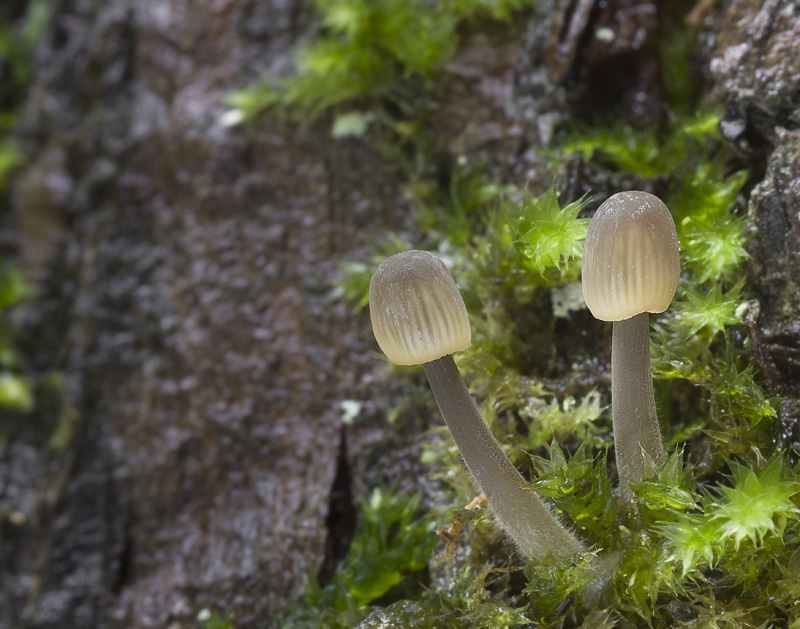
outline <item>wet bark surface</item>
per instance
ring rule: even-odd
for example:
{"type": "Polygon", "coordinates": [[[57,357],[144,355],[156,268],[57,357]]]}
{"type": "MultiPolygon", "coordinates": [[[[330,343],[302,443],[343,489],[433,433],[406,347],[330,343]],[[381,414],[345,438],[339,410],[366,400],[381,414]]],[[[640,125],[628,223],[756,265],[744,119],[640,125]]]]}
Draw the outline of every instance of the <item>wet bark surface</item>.
{"type": "MultiPolygon", "coordinates": [[[[193,618],[202,607],[233,612],[243,626],[269,618],[300,597],[307,580],[325,561],[329,506],[337,468],[346,475],[340,401],[363,394],[363,373],[378,367],[349,308],[333,294],[337,265],[376,232],[405,226],[394,182],[361,144],[329,141],[326,125],[304,130],[279,121],[255,129],[223,130],[216,124],[223,94],[263,71],[289,63],[288,52],[309,22],[301,3],[191,3],[63,2],[41,46],[37,77],[24,118],[34,160],[19,186],[24,257],[30,274],[42,278],[41,296],[28,321],[31,337],[55,337],[38,347],[39,362],[66,374],[69,402],[79,417],[67,452],[60,458],[40,451],[26,469],[24,450],[9,465],[23,476],[20,485],[46,475],[55,499],[38,507],[37,521],[20,532],[20,551],[9,561],[16,590],[5,599],[0,627],[159,627],[193,618]]],[[[340,493],[336,500],[346,503],[359,497],[340,493]]]]}
{"type": "Polygon", "coordinates": [[[727,109],[720,126],[724,136],[739,150],[745,165],[759,181],[749,199],[748,210],[754,219],[752,240],[749,247],[752,258],[748,271],[752,296],[758,301],[747,319],[755,361],[770,394],[782,397],[778,441],[784,449],[800,453],[800,332],[798,320],[800,301],[800,225],[797,211],[800,176],[798,128],[800,124],[800,57],[796,53],[800,27],[795,3],[780,0],[758,3],[737,0],[727,5],[722,13],[717,48],[709,66],[713,82],[713,91],[727,109]]]}
{"type": "Polygon", "coordinates": [[[800,190],[800,134],[777,126],[774,131],[775,148],[769,160],[765,178],[753,191],[750,201],[751,210],[754,216],[754,238],[750,247],[753,257],[753,288],[758,301],[756,307],[751,309],[748,322],[755,361],[767,384],[769,393],[785,398],[780,411],[781,429],[780,442],[785,449],[800,453],[800,322],[797,317],[800,310],[800,190]]]}
{"type": "Polygon", "coordinates": [[[721,14],[716,51],[709,67],[714,83],[715,94],[727,108],[721,127],[722,133],[752,160],[750,166],[763,166],[764,160],[774,149],[776,128],[796,129],[800,123],[800,59],[796,53],[800,27],[796,4],[782,0],[771,0],[761,3],[735,0],[727,5],[721,14]]]}
{"type": "MultiPolygon", "coordinates": [[[[62,372],[63,386],[35,416],[17,426],[0,453],[0,628],[188,626],[201,608],[235,613],[237,626],[263,626],[300,598],[310,574],[328,575],[347,547],[359,501],[369,487],[385,482],[408,490],[431,482],[419,459],[418,438],[430,419],[423,415],[396,431],[383,420],[393,400],[363,316],[354,316],[332,287],[341,260],[357,258],[372,238],[411,226],[399,179],[361,142],[330,140],[328,120],[303,128],[277,118],[232,131],[217,126],[223,95],[264,73],[289,71],[292,47],[314,29],[309,4],[293,0],[143,1],[60,0],[40,47],[22,128],[31,160],[15,184],[21,259],[39,291],[25,312],[25,346],[38,373],[62,372]],[[349,398],[364,402],[354,425],[343,426],[340,402],[349,398]],[[69,432],[62,448],[51,445],[58,428],[69,432]]],[[[655,45],[659,6],[655,3],[539,2],[516,46],[465,49],[448,70],[456,76],[440,116],[438,144],[447,160],[467,151],[488,157],[492,173],[545,185],[553,177],[541,153],[565,119],[592,119],[586,103],[604,107],[603,98],[623,99],[632,125],[643,127],[661,114],[655,45]]],[[[797,36],[791,2],[757,3],[734,0],[694,14],[711,59],[708,77],[727,110],[724,131],[753,173],[768,173],[750,201],[756,219],[751,286],[762,308],[750,327],[761,372],[776,392],[789,398],[781,415],[789,435],[797,423],[797,180],[797,56],[786,52],[797,36]]],[[[622,184],[577,172],[567,177],[568,195],[575,198],[591,187],[597,204],[622,184]]]]}

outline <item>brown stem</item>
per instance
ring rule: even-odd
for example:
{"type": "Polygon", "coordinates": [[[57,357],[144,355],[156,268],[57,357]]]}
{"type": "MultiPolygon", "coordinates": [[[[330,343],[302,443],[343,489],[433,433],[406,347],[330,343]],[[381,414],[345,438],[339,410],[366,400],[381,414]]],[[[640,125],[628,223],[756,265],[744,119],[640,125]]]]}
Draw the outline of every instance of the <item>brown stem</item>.
{"type": "Polygon", "coordinates": [[[659,468],[665,461],[665,453],[655,407],[650,360],[649,331],[649,315],[645,312],[626,320],[614,322],[612,336],[612,416],[617,466],[620,482],[620,495],[623,501],[630,502],[633,498],[628,482],[641,480],[644,473],[643,449],[659,468]]]}
{"type": "Polygon", "coordinates": [[[424,369],[440,410],[454,440],[475,482],[486,497],[490,506],[503,527],[527,557],[541,560],[550,552],[557,557],[573,554],[583,549],[581,543],[560,524],[536,493],[526,488],[525,480],[509,460],[487,427],[450,354],[437,360],[424,364],[424,369]]]}

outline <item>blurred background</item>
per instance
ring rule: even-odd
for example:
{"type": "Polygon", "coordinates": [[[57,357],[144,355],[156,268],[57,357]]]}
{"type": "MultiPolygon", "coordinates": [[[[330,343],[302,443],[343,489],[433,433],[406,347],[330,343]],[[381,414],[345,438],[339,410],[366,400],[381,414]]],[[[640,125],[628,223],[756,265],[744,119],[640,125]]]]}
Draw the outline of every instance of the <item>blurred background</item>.
{"type": "MultiPolygon", "coordinates": [[[[719,478],[730,455],[747,459],[768,446],[792,453],[800,440],[800,290],[800,161],[800,21],[791,0],[579,0],[3,0],[0,14],[0,628],[355,626],[378,608],[448,589],[466,565],[498,547],[506,580],[479,595],[497,620],[429,626],[516,626],[520,585],[508,563],[514,552],[484,521],[473,528],[482,545],[461,547],[455,564],[437,560],[454,550],[431,529],[447,526],[472,492],[418,370],[388,368],[373,341],[364,304],[370,273],[380,259],[405,247],[435,250],[453,269],[473,318],[475,343],[459,364],[487,416],[515,419],[493,429],[524,470],[523,452],[545,455],[554,433],[571,453],[583,441],[600,452],[609,445],[609,329],[591,318],[579,295],[580,253],[586,218],[618,189],[644,189],[664,196],[678,222],[685,272],[674,314],[657,331],[656,387],[670,450],[684,441],[699,480],[719,478]],[[356,534],[359,523],[409,532],[399,541],[385,530],[374,538],[403,550],[397,564],[355,564],[353,548],[368,557],[371,546],[356,534]]],[[[452,602],[453,617],[464,618],[476,599],[465,596],[452,602]]]]}

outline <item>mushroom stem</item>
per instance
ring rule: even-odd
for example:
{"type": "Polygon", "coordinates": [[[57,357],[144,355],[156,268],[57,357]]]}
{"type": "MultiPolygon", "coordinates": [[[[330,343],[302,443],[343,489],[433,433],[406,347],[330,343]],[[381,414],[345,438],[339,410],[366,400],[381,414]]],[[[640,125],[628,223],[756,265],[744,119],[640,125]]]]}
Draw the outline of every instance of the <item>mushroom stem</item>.
{"type": "Polygon", "coordinates": [[[422,365],[439,408],[454,440],[475,482],[486,497],[490,506],[507,532],[527,557],[542,560],[550,552],[558,558],[584,550],[582,544],[562,526],[533,490],[527,488],[524,478],[509,460],[487,427],[450,354],[422,365]]]}
{"type": "Polygon", "coordinates": [[[612,334],[612,413],[617,467],[620,481],[620,497],[625,502],[633,501],[633,494],[627,482],[631,481],[638,482],[643,478],[644,468],[643,449],[658,467],[663,465],[666,459],[656,412],[653,390],[650,359],[649,330],[649,314],[644,312],[625,320],[614,322],[612,334]]]}

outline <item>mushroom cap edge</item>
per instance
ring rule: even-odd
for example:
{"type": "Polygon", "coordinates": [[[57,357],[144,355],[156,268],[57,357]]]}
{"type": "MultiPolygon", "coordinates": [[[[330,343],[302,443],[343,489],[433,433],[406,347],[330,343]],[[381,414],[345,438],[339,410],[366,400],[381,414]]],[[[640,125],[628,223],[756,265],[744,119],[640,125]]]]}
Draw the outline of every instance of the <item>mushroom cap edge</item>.
{"type": "Polygon", "coordinates": [[[439,258],[428,251],[410,250],[393,255],[382,262],[372,276],[369,293],[369,307],[374,335],[381,349],[392,362],[398,365],[411,365],[427,363],[468,347],[471,341],[471,332],[467,310],[462,297],[449,270],[439,258]]]}

